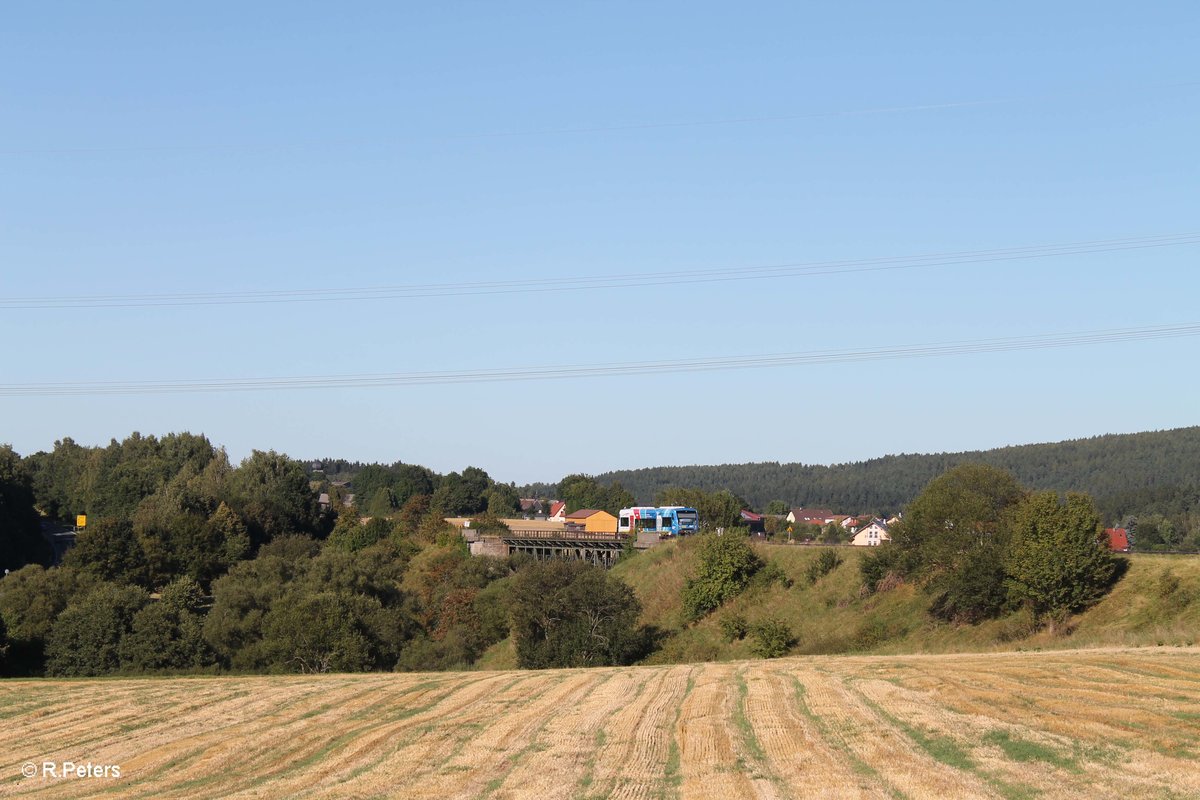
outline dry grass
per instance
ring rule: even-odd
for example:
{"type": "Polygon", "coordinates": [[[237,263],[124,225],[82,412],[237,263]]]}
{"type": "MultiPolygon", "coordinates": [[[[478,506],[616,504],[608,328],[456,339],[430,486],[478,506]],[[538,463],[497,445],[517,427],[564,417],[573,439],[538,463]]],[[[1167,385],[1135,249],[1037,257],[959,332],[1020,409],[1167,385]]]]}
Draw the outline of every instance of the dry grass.
{"type": "Polygon", "coordinates": [[[1016,613],[976,625],[940,625],[928,615],[929,596],[908,584],[879,594],[861,596],[859,563],[868,548],[837,548],[845,563],[811,586],[805,576],[809,566],[825,548],[813,546],[757,545],[759,555],[772,562],[794,581],[790,589],[779,585],[750,590],[697,623],[685,626],[681,616],[681,591],[687,576],[696,569],[696,541],[694,537],[656,548],[616,566],[612,573],[629,583],[643,603],[643,622],[663,628],[668,634],[660,650],[650,657],[653,663],[681,663],[751,658],[750,641],[725,642],[719,626],[721,618],[736,612],[753,624],[771,616],[786,620],[800,641],[793,654],[827,655],[857,653],[887,654],[984,652],[1024,649],[1063,649],[1113,646],[1200,645],[1200,556],[1135,555],[1129,558],[1129,572],[1098,605],[1068,620],[1055,631],[1040,629],[1025,614],[1016,613]]]}
{"type": "Polygon", "coordinates": [[[1200,797],[1200,651],[1188,647],[962,655],[814,657],[752,662],[585,670],[336,676],[6,681],[0,684],[0,796],[179,798],[646,798],[954,798],[1200,797]],[[22,779],[23,762],[66,761],[121,765],[120,779],[22,779]]]}

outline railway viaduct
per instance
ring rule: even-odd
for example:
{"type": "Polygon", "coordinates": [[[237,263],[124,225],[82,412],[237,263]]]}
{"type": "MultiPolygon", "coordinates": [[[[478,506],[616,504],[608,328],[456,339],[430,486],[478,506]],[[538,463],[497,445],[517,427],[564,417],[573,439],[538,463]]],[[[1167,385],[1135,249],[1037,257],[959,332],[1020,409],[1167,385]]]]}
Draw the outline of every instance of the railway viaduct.
{"type": "MultiPolygon", "coordinates": [[[[540,560],[559,559],[580,560],[606,568],[615,564],[632,538],[629,534],[619,534],[568,530],[526,529],[512,528],[506,533],[481,533],[467,529],[463,530],[464,538],[469,542],[472,555],[483,555],[503,557],[516,553],[524,553],[540,560]]],[[[640,536],[632,545],[641,550],[658,543],[656,535],[653,542],[640,536]]]]}

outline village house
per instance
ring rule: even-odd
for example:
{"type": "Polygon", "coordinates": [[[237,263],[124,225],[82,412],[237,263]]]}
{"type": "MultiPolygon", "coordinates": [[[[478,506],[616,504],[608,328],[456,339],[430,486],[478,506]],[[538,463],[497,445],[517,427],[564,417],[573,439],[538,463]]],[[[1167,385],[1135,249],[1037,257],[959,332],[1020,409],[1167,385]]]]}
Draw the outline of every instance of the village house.
{"type": "Polygon", "coordinates": [[[1131,544],[1129,540],[1128,532],[1126,528],[1105,528],[1106,541],[1111,551],[1126,553],[1130,552],[1131,548],[1131,544]]]}
{"type": "Polygon", "coordinates": [[[856,546],[876,546],[886,541],[890,541],[890,536],[888,530],[887,523],[879,519],[875,519],[869,524],[857,531],[850,543],[856,546]]]}
{"type": "Polygon", "coordinates": [[[765,532],[765,515],[760,514],[747,510],[740,511],[740,517],[742,521],[748,528],[750,533],[755,534],[761,534],[765,532]]]}
{"type": "Polygon", "coordinates": [[[789,524],[811,524],[821,526],[843,519],[840,515],[835,515],[830,509],[819,509],[791,508],[785,518],[789,524]]]}

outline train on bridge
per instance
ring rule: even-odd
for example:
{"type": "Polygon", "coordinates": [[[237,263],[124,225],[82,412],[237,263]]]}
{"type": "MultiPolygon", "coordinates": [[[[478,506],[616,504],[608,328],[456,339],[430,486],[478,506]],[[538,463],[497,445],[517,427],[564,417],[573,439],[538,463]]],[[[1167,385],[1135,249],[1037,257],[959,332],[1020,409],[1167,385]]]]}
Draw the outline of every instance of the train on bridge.
{"type": "Polygon", "coordinates": [[[657,532],[661,537],[673,537],[699,532],[699,514],[695,508],[680,506],[646,507],[642,506],[621,509],[618,516],[618,534],[624,533],[629,534],[657,532]]]}
{"type": "Polygon", "coordinates": [[[696,509],[683,506],[643,507],[620,509],[617,531],[589,531],[570,526],[560,527],[529,521],[508,520],[505,530],[480,532],[471,529],[469,520],[463,521],[463,534],[469,543],[472,554],[504,557],[516,553],[524,553],[540,560],[558,559],[583,560],[606,568],[615,564],[627,546],[645,550],[673,537],[699,532],[699,515],[696,509]]]}

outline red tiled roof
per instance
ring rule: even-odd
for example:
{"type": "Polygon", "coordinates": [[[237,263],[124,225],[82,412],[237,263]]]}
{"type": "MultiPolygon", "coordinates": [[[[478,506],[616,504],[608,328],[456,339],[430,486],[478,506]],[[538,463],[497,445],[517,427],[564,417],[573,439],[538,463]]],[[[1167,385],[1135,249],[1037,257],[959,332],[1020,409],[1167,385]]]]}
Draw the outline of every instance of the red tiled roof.
{"type": "Polygon", "coordinates": [[[585,519],[595,514],[600,513],[600,510],[596,509],[581,509],[566,515],[566,519],[585,519]]]}
{"type": "Polygon", "coordinates": [[[1127,552],[1130,548],[1128,539],[1127,530],[1123,528],[1109,528],[1105,530],[1107,536],[1108,544],[1111,550],[1121,552],[1127,552]]]}
{"type": "Polygon", "coordinates": [[[742,519],[751,522],[761,522],[764,516],[747,510],[743,510],[740,512],[742,519]]]}
{"type": "Polygon", "coordinates": [[[561,510],[562,511],[565,506],[565,501],[559,501],[551,504],[550,511],[550,517],[557,516],[561,510]]]}

